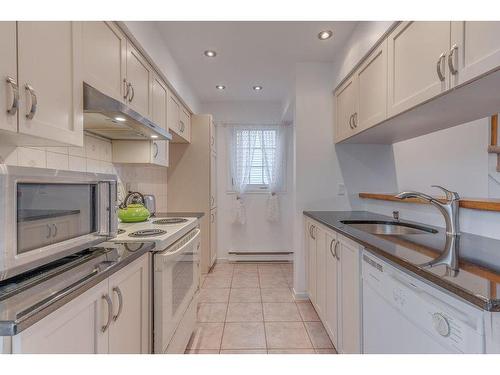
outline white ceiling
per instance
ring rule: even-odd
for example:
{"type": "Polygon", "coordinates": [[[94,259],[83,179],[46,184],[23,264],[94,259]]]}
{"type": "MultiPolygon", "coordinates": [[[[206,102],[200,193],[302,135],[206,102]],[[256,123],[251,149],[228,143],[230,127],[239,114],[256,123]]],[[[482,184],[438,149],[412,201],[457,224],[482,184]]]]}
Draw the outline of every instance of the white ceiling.
{"type": "Polygon", "coordinates": [[[334,22],[176,22],[163,21],[156,23],[173,57],[189,83],[202,101],[239,100],[286,100],[293,86],[295,62],[332,62],[336,54],[343,46],[357,22],[338,21],[334,22]],[[334,30],[333,38],[321,42],[317,37],[318,32],[327,29],[334,30]],[[216,58],[207,58],[202,54],[206,49],[215,50],[217,54],[216,58]],[[263,90],[257,93],[251,89],[255,85],[263,85],[263,90]],[[226,90],[218,90],[214,87],[219,84],[226,85],[226,90]]]}

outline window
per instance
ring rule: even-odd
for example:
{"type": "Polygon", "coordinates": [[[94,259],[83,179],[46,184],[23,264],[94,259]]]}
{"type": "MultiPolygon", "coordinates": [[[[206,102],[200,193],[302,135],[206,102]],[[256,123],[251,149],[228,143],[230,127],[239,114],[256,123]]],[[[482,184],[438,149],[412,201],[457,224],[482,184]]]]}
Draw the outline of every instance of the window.
{"type": "Polygon", "coordinates": [[[231,181],[232,189],[239,192],[265,190],[272,189],[272,191],[281,189],[283,164],[282,156],[283,145],[280,126],[268,127],[258,127],[256,126],[251,128],[239,126],[235,126],[232,130],[231,135],[231,181]]]}

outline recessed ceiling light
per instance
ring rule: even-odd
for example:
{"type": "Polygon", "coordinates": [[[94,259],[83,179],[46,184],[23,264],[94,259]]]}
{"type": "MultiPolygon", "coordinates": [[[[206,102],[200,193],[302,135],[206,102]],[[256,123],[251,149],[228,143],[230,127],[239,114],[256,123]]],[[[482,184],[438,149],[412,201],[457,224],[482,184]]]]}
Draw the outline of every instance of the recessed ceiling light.
{"type": "Polygon", "coordinates": [[[318,33],[318,38],[321,40],[326,40],[332,37],[333,36],[333,32],[330,30],[325,30],[318,33]]]}
{"type": "Polygon", "coordinates": [[[116,117],[113,119],[119,122],[125,122],[126,120],[125,118],[121,117],[116,117]]]}
{"type": "Polygon", "coordinates": [[[218,54],[215,51],[211,50],[206,50],[205,52],[204,50],[204,55],[207,57],[211,57],[211,58],[216,56],[218,54]]]}
{"type": "Polygon", "coordinates": [[[150,138],[155,139],[159,138],[158,137],[158,135],[151,135],[150,138]]]}
{"type": "Polygon", "coordinates": [[[216,89],[220,90],[224,90],[226,87],[227,86],[221,85],[216,85],[216,89]]]}
{"type": "Polygon", "coordinates": [[[258,85],[254,86],[253,85],[253,90],[256,91],[260,91],[264,88],[262,86],[258,85]]]}

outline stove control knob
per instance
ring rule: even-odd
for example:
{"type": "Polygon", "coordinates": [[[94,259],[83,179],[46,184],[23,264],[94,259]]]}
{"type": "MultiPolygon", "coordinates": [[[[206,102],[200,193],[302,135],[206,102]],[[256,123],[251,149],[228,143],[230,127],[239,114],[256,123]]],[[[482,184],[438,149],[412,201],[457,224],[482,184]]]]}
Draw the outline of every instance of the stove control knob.
{"type": "Polygon", "coordinates": [[[450,326],[448,320],[440,313],[434,313],[433,316],[433,325],[435,329],[440,335],[444,337],[448,337],[450,334],[450,326]]]}

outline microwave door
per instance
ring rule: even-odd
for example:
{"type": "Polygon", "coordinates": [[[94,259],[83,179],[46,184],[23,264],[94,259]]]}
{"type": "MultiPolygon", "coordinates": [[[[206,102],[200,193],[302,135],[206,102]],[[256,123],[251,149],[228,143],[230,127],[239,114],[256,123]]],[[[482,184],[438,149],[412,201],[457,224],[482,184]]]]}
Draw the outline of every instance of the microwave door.
{"type": "Polygon", "coordinates": [[[198,271],[198,257],[197,253],[198,249],[200,229],[196,229],[196,234],[184,244],[181,239],[179,244],[160,253],[155,253],[154,258],[154,340],[155,352],[159,353],[163,353],[167,347],[182,317],[189,305],[199,286],[198,283],[199,278],[198,271]]]}

